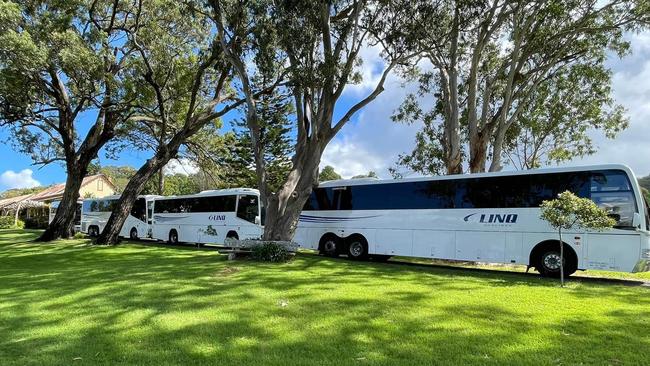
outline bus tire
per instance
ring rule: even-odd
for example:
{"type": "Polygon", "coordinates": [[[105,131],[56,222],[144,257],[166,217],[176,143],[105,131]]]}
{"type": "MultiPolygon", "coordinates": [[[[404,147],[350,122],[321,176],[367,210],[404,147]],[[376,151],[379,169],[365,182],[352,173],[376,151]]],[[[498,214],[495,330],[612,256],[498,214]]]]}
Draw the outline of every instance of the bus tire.
{"type": "Polygon", "coordinates": [[[130,231],[130,239],[133,240],[138,240],[138,233],[136,228],[134,226],[130,231]]]}
{"type": "Polygon", "coordinates": [[[363,236],[354,234],[346,239],[346,246],[348,258],[355,260],[366,260],[368,257],[368,245],[366,240],[363,236]]]}
{"type": "MultiPolygon", "coordinates": [[[[547,241],[539,244],[535,247],[531,253],[530,262],[543,277],[560,278],[560,249],[557,241],[547,241]]],[[[563,242],[564,248],[564,276],[567,277],[576,272],[577,268],[577,256],[575,252],[570,246],[563,242]]]]}
{"type": "Polygon", "coordinates": [[[337,257],[340,253],[341,246],[343,241],[337,236],[333,234],[325,234],[321,239],[319,243],[319,254],[330,257],[337,257]]]}
{"type": "Polygon", "coordinates": [[[99,230],[98,226],[94,225],[91,225],[88,229],[88,236],[93,237],[97,237],[99,234],[99,230]]]}
{"type": "MultiPolygon", "coordinates": [[[[240,240],[237,232],[233,230],[227,232],[225,240],[226,239],[240,240]]],[[[225,242],[221,245],[223,245],[230,248],[226,242],[226,240],[223,241],[225,242]]]]}
{"type": "Polygon", "coordinates": [[[171,244],[177,244],[179,243],[178,238],[178,234],[176,230],[175,229],[171,229],[169,233],[168,243],[171,244]]]}

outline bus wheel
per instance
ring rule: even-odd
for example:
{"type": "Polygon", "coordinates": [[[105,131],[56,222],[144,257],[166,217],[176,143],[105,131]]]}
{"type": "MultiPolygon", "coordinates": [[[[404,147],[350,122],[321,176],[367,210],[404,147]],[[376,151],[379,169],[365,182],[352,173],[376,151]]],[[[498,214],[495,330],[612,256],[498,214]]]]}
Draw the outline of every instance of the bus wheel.
{"type": "MultiPolygon", "coordinates": [[[[537,251],[534,265],[539,273],[543,276],[556,278],[560,277],[560,264],[561,260],[559,248],[556,248],[557,244],[556,242],[554,246],[550,245],[545,246],[537,251]]],[[[564,252],[564,274],[566,278],[577,271],[577,259],[575,254],[571,248],[567,245],[565,245],[564,252]]]]}
{"type": "Polygon", "coordinates": [[[99,231],[98,227],[93,225],[88,228],[88,235],[91,237],[96,237],[99,235],[99,231]]]}
{"type": "Polygon", "coordinates": [[[355,260],[365,260],[368,255],[368,246],[366,240],[362,236],[358,235],[354,235],[349,237],[347,241],[347,253],[349,258],[355,260]]]}
{"type": "Polygon", "coordinates": [[[319,253],[326,256],[331,257],[337,257],[339,254],[339,248],[341,244],[341,239],[334,235],[327,235],[322,237],[319,246],[319,253]]]}
{"type": "Polygon", "coordinates": [[[176,230],[174,229],[172,229],[169,234],[169,238],[168,243],[171,244],[178,244],[178,235],[176,230]]]}
{"type": "Polygon", "coordinates": [[[130,239],[135,240],[139,239],[138,238],[137,228],[136,230],[136,228],[132,228],[130,232],[130,239]]]}
{"type": "Polygon", "coordinates": [[[235,240],[239,240],[239,236],[238,236],[237,232],[233,231],[229,231],[226,236],[226,238],[235,239],[235,240]]]}

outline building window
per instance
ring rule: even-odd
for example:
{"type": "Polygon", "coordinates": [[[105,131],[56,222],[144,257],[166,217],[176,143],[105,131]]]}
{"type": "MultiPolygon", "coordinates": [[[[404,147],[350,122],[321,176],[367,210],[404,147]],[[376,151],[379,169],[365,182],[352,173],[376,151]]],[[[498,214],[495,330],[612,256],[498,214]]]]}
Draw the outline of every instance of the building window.
{"type": "Polygon", "coordinates": [[[103,191],[103,182],[102,180],[98,180],[97,183],[97,190],[99,191],[103,191]]]}

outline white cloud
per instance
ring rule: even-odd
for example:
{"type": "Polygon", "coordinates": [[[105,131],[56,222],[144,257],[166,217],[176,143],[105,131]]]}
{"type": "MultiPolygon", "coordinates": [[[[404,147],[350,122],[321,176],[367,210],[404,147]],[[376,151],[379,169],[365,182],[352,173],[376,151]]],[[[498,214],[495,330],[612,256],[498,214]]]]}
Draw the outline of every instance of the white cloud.
{"type": "Polygon", "coordinates": [[[375,155],[372,151],[368,151],[364,146],[360,146],[355,142],[344,140],[335,141],[329,144],[323,155],[321,166],[325,166],[329,165],[335,168],[335,171],[345,178],[349,178],[356,175],[366,174],[370,171],[379,171],[385,168],[385,163],[382,157],[375,155]]]}
{"type": "Polygon", "coordinates": [[[650,174],[650,164],[647,159],[650,155],[650,82],[650,31],[641,34],[628,36],[632,49],[632,54],[622,59],[613,56],[607,61],[613,72],[612,86],[615,100],[626,108],[630,123],[629,128],[622,132],[613,140],[607,139],[601,133],[595,132],[591,134],[598,148],[598,153],[572,162],[573,165],[582,164],[622,163],[630,166],[638,176],[645,176],[650,174]]]}
{"type": "Polygon", "coordinates": [[[363,63],[358,71],[359,71],[362,77],[361,82],[357,84],[350,84],[345,87],[344,91],[344,95],[356,96],[357,97],[363,94],[366,94],[375,88],[380,79],[385,67],[385,62],[381,56],[381,47],[378,45],[371,47],[364,47],[359,50],[359,57],[363,63]]]}
{"type": "Polygon", "coordinates": [[[185,158],[178,159],[173,159],[169,161],[167,165],[163,168],[163,173],[166,175],[172,175],[177,174],[190,175],[195,174],[199,172],[199,168],[197,164],[189,159],[185,158]]]}
{"type": "Polygon", "coordinates": [[[0,175],[0,184],[7,189],[20,188],[30,188],[40,186],[41,184],[39,181],[33,178],[33,171],[30,169],[24,169],[17,173],[12,170],[8,170],[0,175]]]}
{"type": "MultiPolygon", "coordinates": [[[[408,125],[393,122],[390,117],[402,102],[405,95],[414,91],[417,86],[413,84],[407,84],[403,89],[402,85],[403,81],[396,75],[390,75],[385,84],[385,91],[359,113],[353,120],[348,123],[327,147],[321,161],[321,167],[330,165],[345,178],[360,174],[364,174],[371,170],[376,172],[379,177],[386,178],[390,177],[388,169],[395,164],[399,154],[410,152],[414,146],[415,134],[421,128],[421,124],[408,125]]],[[[423,104],[428,105],[433,101],[424,100],[423,104]]]]}

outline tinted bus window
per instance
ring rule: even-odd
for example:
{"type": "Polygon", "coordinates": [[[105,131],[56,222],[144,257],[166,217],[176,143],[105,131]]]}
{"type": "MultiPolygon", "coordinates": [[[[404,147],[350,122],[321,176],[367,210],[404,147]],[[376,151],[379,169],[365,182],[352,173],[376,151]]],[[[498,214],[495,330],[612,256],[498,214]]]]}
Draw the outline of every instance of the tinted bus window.
{"type": "Polygon", "coordinates": [[[332,210],[336,209],[336,204],[333,199],[333,188],[315,188],[303,208],[303,210],[332,210]]]}
{"type": "Polygon", "coordinates": [[[96,200],[84,201],[82,205],[82,212],[111,212],[116,205],[118,200],[110,199],[106,200],[96,200]]]}
{"type": "MultiPolygon", "coordinates": [[[[539,207],[543,201],[556,198],[559,193],[569,191],[580,197],[588,198],[594,194],[589,191],[592,185],[591,172],[568,172],[543,174],[494,177],[472,178],[360,185],[331,188],[316,188],[305,205],[305,210],[337,210],[428,209],[465,208],[516,208],[539,207]]],[[[614,174],[600,174],[598,180],[607,191],[623,191],[629,184],[625,185],[626,176],[621,177],[614,174]]]]}
{"type": "Polygon", "coordinates": [[[236,204],[236,196],[232,195],[230,196],[213,196],[189,198],[183,198],[156,200],[154,206],[154,213],[197,213],[220,212],[234,212],[236,204]]]}

